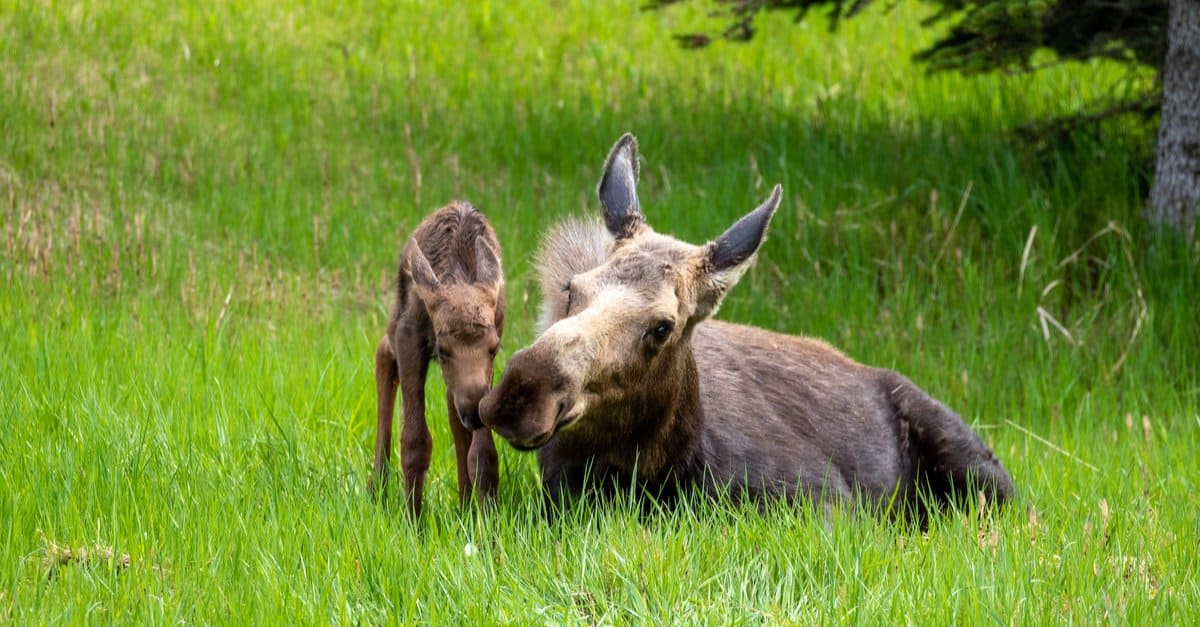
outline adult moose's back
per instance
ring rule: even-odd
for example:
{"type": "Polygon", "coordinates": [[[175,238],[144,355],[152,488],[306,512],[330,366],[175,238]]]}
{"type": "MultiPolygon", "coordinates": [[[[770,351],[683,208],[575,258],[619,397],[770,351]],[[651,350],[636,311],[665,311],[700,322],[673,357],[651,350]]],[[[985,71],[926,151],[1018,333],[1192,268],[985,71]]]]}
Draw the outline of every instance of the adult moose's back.
{"type": "Polygon", "coordinates": [[[767,498],[809,499],[826,507],[847,502],[920,513],[981,489],[1000,503],[1013,493],[1012,480],[990,450],[961,418],[896,372],[860,365],[822,341],[707,319],[753,261],[782,194],[777,185],[768,199],[713,241],[699,247],[656,232],[646,224],[636,192],[637,158],[635,139],[627,133],[610,151],[598,189],[604,224],[568,220],[546,236],[538,261],[543,299],[542,333],[533,344],[513,355],[499,384],[479,403],[481,420],[519,449],[537,449],[544,485],[553,502],[593,488],[634,481],[662,496],[683,487],[759,500],[767,498]]]}

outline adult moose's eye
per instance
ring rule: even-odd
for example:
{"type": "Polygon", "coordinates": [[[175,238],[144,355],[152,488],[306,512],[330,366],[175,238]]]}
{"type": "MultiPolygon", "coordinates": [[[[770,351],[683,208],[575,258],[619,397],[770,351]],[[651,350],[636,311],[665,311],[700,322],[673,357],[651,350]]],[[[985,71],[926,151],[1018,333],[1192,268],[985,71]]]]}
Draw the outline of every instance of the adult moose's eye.
{"type": "Polygon", "coordinates": [[[660,344],[666,341],[670,336],[675,325],[670,321],[664,320],[658,322],[645,334],[656,342],[660,344]]]}

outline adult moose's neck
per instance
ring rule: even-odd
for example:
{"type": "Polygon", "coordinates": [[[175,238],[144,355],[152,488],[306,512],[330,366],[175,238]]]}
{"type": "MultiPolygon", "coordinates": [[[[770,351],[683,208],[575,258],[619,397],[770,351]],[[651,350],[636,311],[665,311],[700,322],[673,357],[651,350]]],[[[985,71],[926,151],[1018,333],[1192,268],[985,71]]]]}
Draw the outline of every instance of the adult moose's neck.
{"type": "Polygon", "coordinates": [[[608,419],[603,421],[616,428],[609,432],[608,450],[602,456],[607,462],[649,484],[655,484],[682,477],[698,455],[704,417],[699,387],[699,376],[689,340],[676,347],[679,352],[662,368],[652,372],[639,373],[636,381],[632,382],[630,393],[618,403],[607,409],[608,419]]]}

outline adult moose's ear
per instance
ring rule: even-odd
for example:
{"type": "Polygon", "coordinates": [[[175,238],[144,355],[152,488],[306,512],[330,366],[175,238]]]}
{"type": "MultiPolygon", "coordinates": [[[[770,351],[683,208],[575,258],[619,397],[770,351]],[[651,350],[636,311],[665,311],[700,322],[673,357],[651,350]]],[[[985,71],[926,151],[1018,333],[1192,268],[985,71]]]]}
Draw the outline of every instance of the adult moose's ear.
{"type": "Polygon", "coordinates": [[[441,283],[432,269],[428,261],[418,246],[415,245],[410,249],[408,263],[408,271],[414,282],[417,286],[430,290],[437,290],[441,288],[441,283]]]}
{"type": "Polygon", "coordinates": [[[487,285],[498,286],[503,282],[501,261],[498,254],[490,243],[481,236],[475,239],[475,251],[476,259],[475,282],[487,285]]]}
{"type": "Polygon", "coordinates": [[[622,239],[632,236],[636,230],[644,221],[637,196],[636,187],[638,173],[637,150],[636,140],[632,134],[626,133],[615,143],[606,160],[603,174],[597,189],[597,193],[603,209],[606,227],[616,239],[622,239]]]}
{"type": "Polygon", "coordinates": [[[713,314],[724,296],[737,282],[752,263],[756,252],[765,240],[766,230],[781,199],[781,186],[776,184],[767,199],[756,209],[745,215],[706,248],[706,281],[699,294],[697,313],[705,316],[713,314]]]}

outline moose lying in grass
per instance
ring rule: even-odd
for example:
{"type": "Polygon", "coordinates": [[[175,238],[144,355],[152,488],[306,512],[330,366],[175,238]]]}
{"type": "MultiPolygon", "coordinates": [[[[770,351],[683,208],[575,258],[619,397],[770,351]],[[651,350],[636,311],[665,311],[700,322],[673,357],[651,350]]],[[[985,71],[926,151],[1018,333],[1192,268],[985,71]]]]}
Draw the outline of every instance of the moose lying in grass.
{"type": "Polygon", "coordinates": [[[446,384],[446,401],[456,450],[460,501],[468,500],[474,487],[482,502],[494,497],[498,480],[498,464],[493,438],[478,419],[478,403],[492,385],[494,359],[503,330],[505,304],[499,242],[485,217],[467,202],[454,202],[430,215],[418,226],[400,254],[396,299],[385,335],[375,352],[378,414],[374,470],[368,485],[373,497],[385,496],[392,442],[391,429],[398,385],[402,393],[403,422],[400,454],[408,506],[415,515],[421,512],[425,475],[431,462],[432,442],[424,413],[424,388],[430,359],[438,358],[446,384]]]}
{"type": "Polygon", "coordinates": [[[825,509],[840,503],[858,503],[876,511],[927,513],[930,504],[940,507],[952,499],[984,491],[995,504],[1013,495],[1013,481],[989,449],[961,418],[897,373],[858,364],[822,341],[707,319],[753,261],[782,193],[777,185],[767,200],[712,242],[698,247],[653,231],[644,221],[636,194],[637,160],[635,139],[627,134],[611,149],[598,190],[605,222],[566,221],[548,232],[537,260],[543,296],[542,332],[532,345],[513,355],[499,384],[479,403],[482,421],[518,449],[537,449],[546,494],[553,503],[597,487],[601,492],[632,481],[664,498],[685,487],[759,501],[771,498],[808,499],[825,509]]]}

